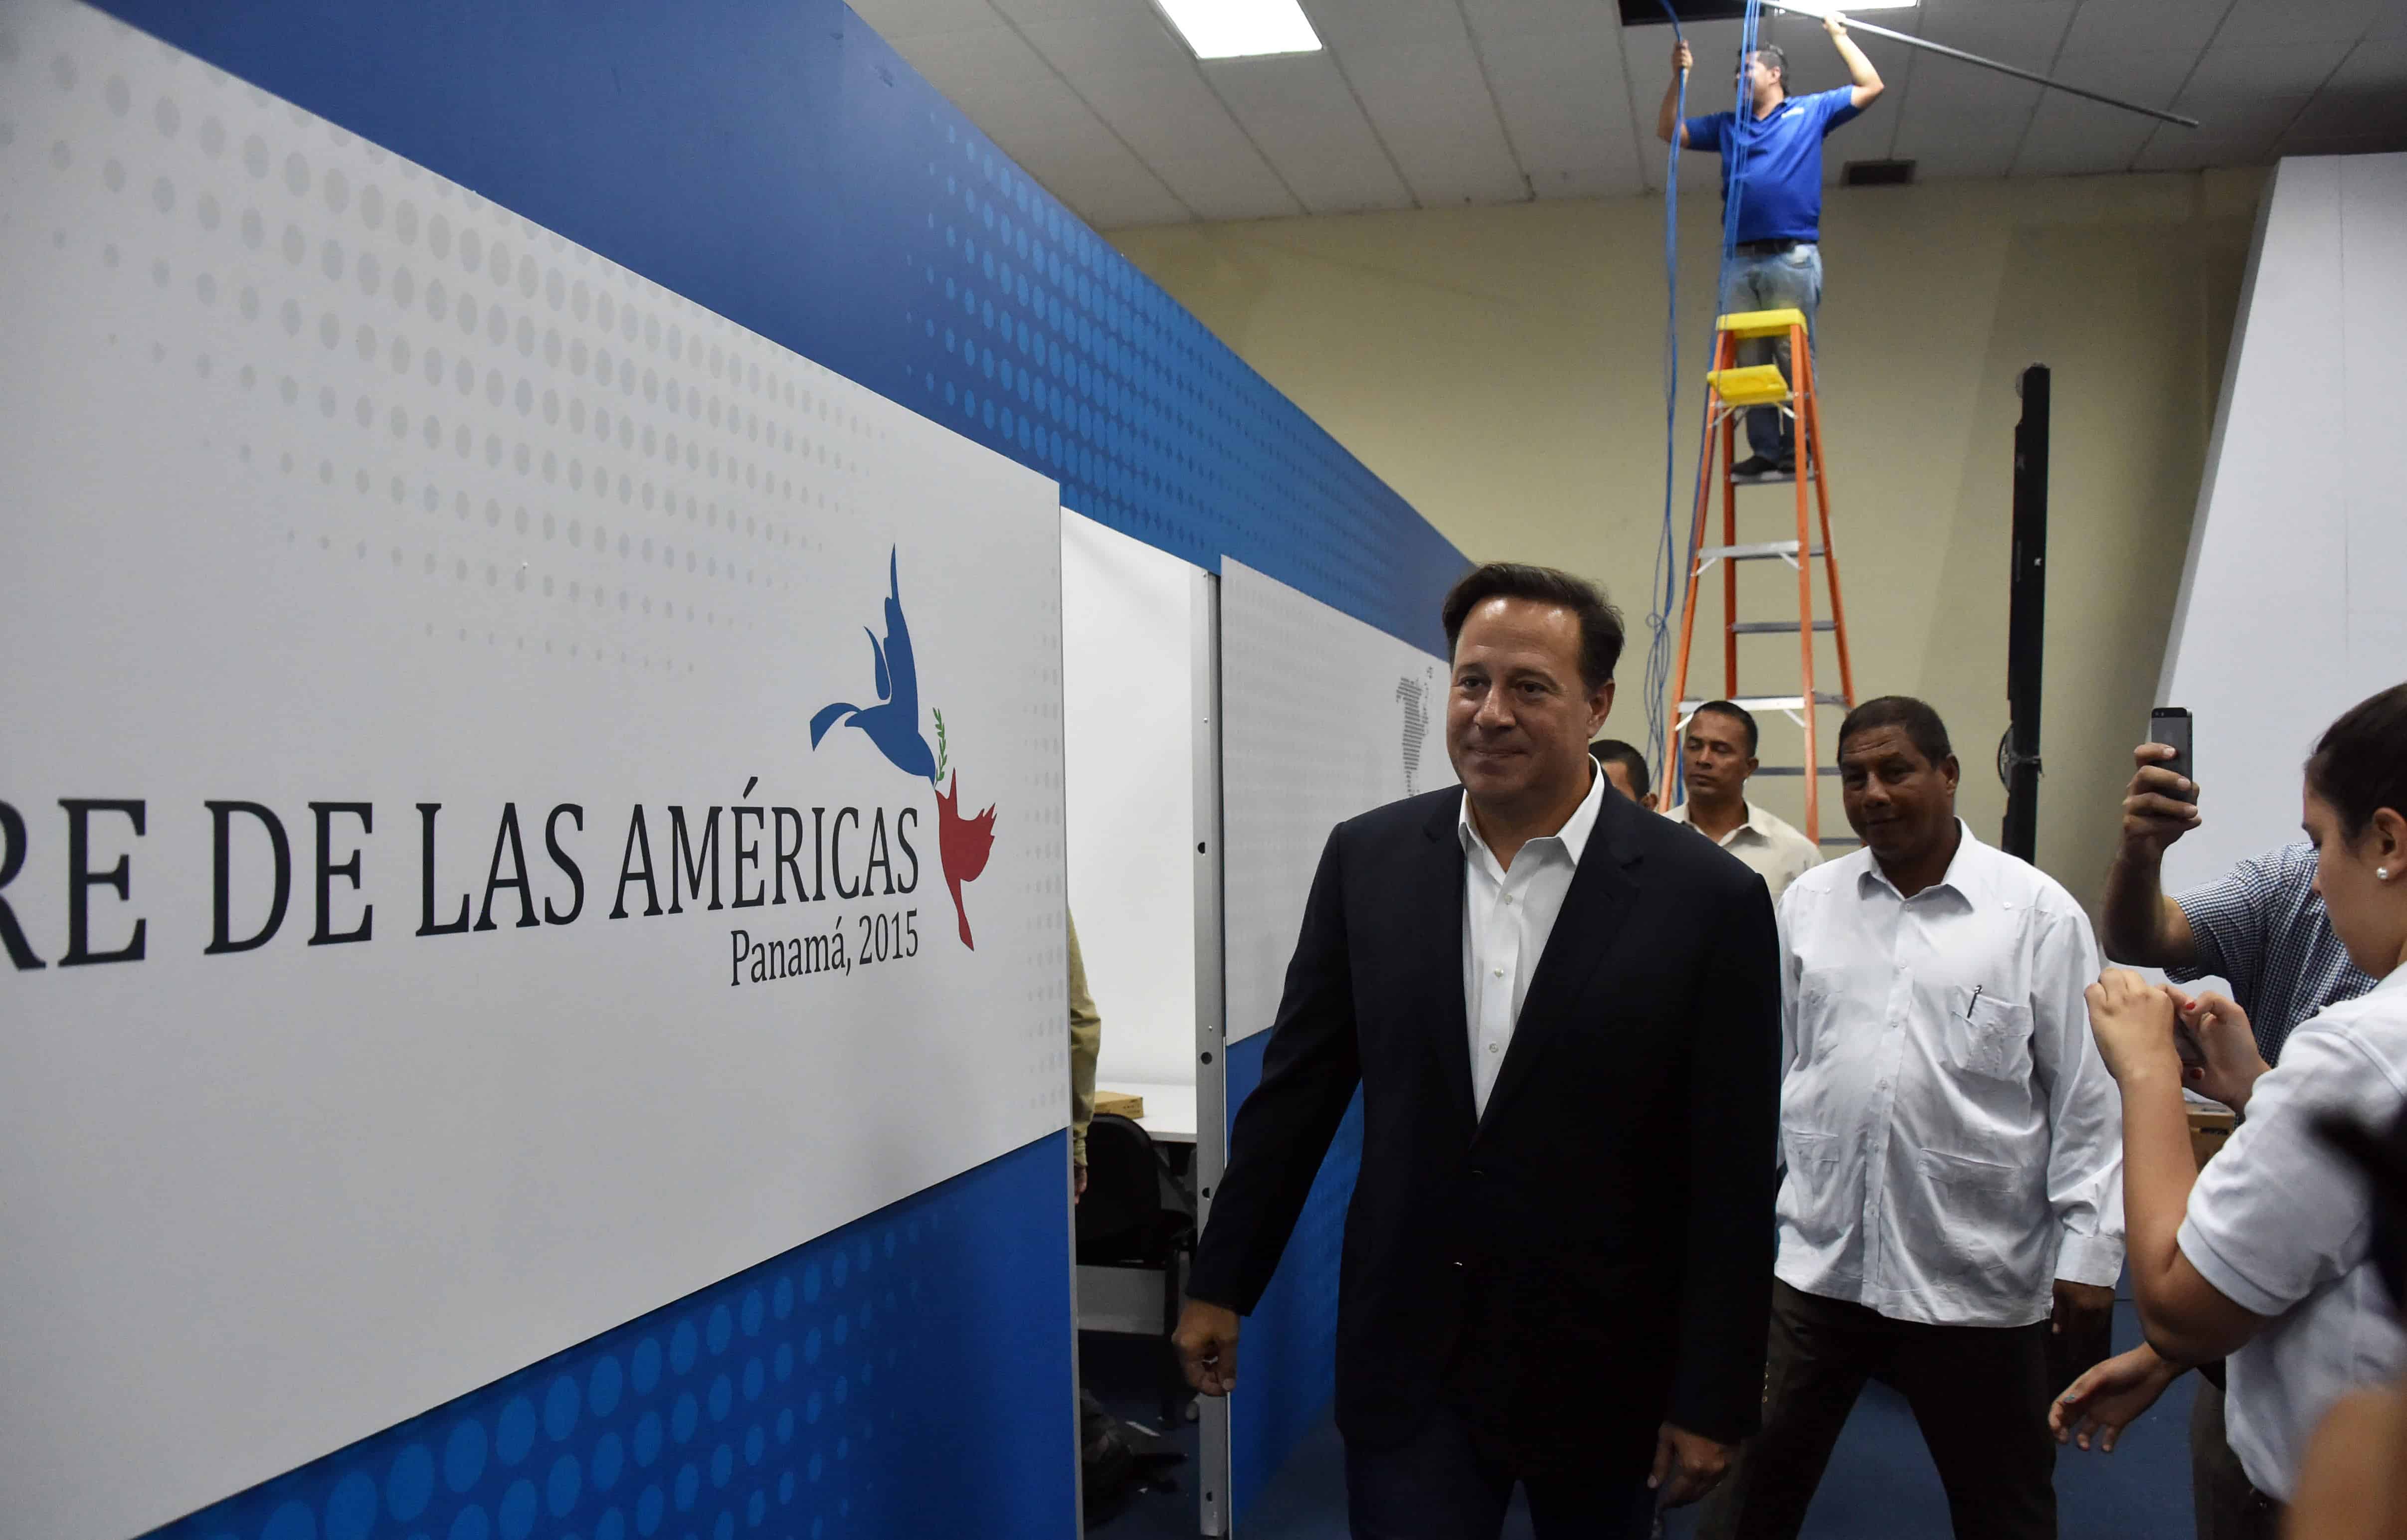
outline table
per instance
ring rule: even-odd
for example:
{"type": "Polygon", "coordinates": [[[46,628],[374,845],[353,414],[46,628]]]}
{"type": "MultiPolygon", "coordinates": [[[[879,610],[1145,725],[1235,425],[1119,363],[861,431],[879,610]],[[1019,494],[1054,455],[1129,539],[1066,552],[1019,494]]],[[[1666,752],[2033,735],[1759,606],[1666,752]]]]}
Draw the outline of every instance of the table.
{"type": "Polygon", "coordinates": [[[1146,1083],[1099,1080],[1096,1090],[1142,1097],[1146,1114],[1136,1121],[1158,1142],[1193,1146],[1197,1139],[1197,1092],[1194,1084],[1146,1083]]]}

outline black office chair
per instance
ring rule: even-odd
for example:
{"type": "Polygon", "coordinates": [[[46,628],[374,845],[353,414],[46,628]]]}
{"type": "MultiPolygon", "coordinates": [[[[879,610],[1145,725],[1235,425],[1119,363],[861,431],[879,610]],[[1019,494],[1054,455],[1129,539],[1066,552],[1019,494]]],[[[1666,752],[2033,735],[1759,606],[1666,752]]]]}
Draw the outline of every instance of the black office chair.
{"type": "Polygon", "coordinates": [[[1147,1133],[1135,1121],[1115,1114],[1097,1114],[1088,1132],[1088,1187],[1075,1210],[1076,1260],[1080,1265],[1154,1269],[1163,1273],[1162,1365],[1162,1409],[1166,1426],[1176,1422],[1187,1388],[1169,1341],[1177,1322],[1187,1265],[1191,1260],[1196,1233],[1194,1203],[1147,1133]]]}

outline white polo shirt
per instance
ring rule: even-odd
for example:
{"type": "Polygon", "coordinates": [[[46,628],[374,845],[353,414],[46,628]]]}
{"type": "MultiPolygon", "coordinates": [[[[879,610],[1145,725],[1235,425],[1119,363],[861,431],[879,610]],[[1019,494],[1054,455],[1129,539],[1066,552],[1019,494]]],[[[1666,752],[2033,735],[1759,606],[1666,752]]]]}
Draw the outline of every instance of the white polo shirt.
{"type": "Polygon", "coordinates": [[[2198,1177],[2178,1238],[2180,1249],[2207,1282],[2241,1307],[2274,1319],[2229,1359],[2227,1417],[2229,1441],[2254,1486],[2288,1502],[2308,1439],[2330,1406],[2348,1390],[2386,1383],[2407,1362],[2407,1335],[2388,1312],[2377,1270],[2370,1259],[2372,1216],[2366,1182],[2314,1130],[2318,1118],[2334,1111],[2386,1130],[2407,1101],[2407,972],[2394,973],[2363,997],[2329,1006],[2290,1034],[2278,1065],[2258,1079],[2241,1126],[2198,1177]]]}
{"type": "MultiPolygon", "coordinates": [[[[1821,854],[1815,843],[1782,819],[1747,801],[1745,820],[1716,842],[1763,877],[1775,906],[1794,879],[1821,863],[1821,854]]],[[[1686,801],[1662,815],[1694,828],[1686,801]]]]}

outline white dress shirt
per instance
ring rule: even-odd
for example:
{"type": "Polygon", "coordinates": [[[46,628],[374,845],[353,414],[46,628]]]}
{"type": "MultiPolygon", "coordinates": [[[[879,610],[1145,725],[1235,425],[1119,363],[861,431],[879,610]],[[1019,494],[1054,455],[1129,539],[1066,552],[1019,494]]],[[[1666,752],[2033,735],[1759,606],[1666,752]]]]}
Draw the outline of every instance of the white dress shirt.
{"type": "Polygon", "coordinates": [[[1960,846],[1943,879],[1910,899],[1901,895],[1866,848],[1811,870],[1791,886],[1779,909],[1783,959],[1782,1146],[1787,1170],[1780,1194],[1778,1276],[1801,1291],[1855,1303],[1899,1320],[1998,1327],[2028,1325],[2051,1314],[2053,1278],[2112,1286],[2123,1260],[2119,1098],[2090,1037],[2084,991],[2101,968],[2087,917],[2061,886],[2026,863],[1981,843],[1959,822],[1960,846]]]}
{"type": "Polygon", "coordinates": [[[2407,1362],[2407,1337],[2388,1310],[2378,1271],[2370,1259],[2372,1216],[2366,1182],[2314,1129],[2319,1116],[2336,1111],[2379,1129],[2388,1129],[2407,1096],[2407,973],[2393,973],[2367,996],[2329,1006],[2293,1031],[2275,1067],[2257,1081],[2240,1128],[2199,1176],[2178,1239],[2179,1248],[2209,1284],[2243,1308],[2272,1319],[2229,1359],[2227,1414],[2230,1444],[2254,1486],[2288,1502],[2309,1435],[2338,1399],[2348,1390],[2387,1383],[2407,1362]]]}
{"type": "Polygon", "coordinates": [[[1501,865],[1473,823],[1469,793],[1462,797],[1458,832],[1466,861],[1462,955],[1466,1012],[1475,1110],[1483,1115],[1515,1030],[1517,1018],[1597,819],[1606,789],[1603,776],[1591,768],[1589,790],[1557,834],[1529,840],[1515,856],[1509,872],[1501,865]]]}
{"type": "MultiPolygon", "coordinates": [[[[1744,802],[1745,820],[1716,842],[1763,877],[1776,905],[1795,878],[1822,863],[1821,853],[1815,843],[1784,820],[1754,804],[1744,802]]],[[[1662,815],[1694,828],[1688,803],[1685,801],[1662,815]]]]}

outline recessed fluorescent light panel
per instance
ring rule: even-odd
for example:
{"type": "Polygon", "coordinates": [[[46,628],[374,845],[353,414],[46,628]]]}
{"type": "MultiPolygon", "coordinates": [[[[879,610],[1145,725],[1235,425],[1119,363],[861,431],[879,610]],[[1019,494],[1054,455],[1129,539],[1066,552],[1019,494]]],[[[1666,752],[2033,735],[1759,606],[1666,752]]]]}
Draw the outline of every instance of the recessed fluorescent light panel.
{"type": "Polygon", "coordinates": [[[1199,59],[1215,60],[1318,51],[1323,45],[1296,0],[1156,0],[1199,59]]]}

